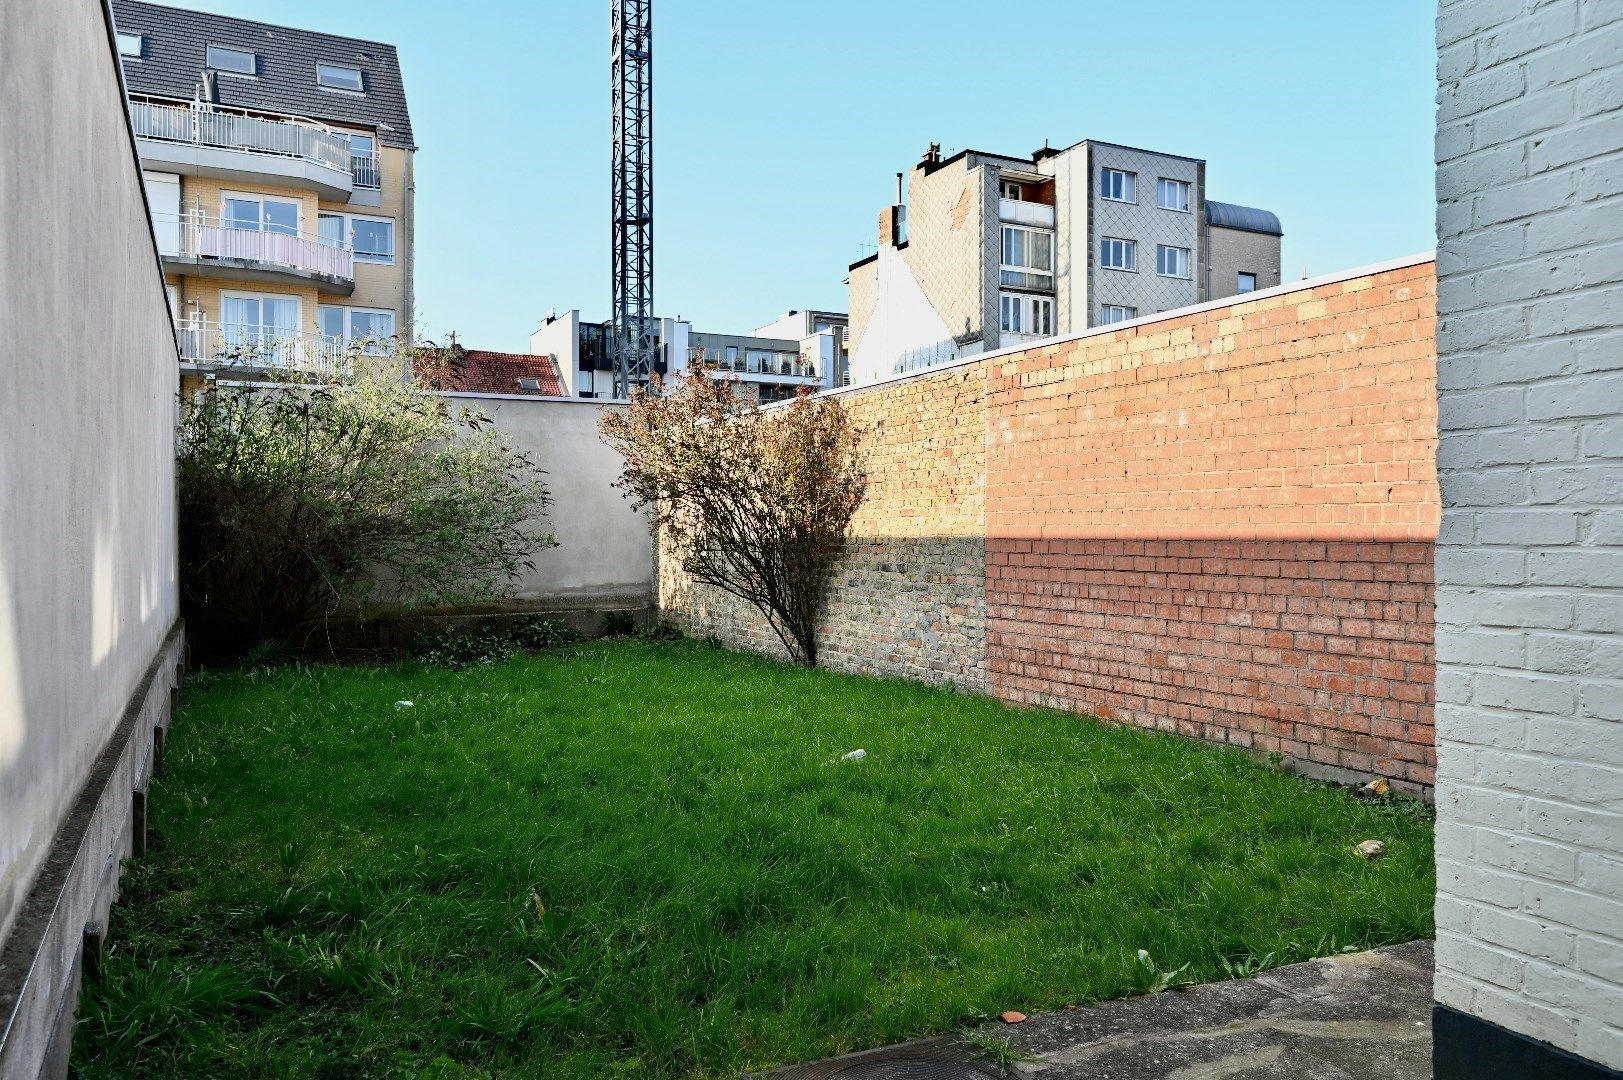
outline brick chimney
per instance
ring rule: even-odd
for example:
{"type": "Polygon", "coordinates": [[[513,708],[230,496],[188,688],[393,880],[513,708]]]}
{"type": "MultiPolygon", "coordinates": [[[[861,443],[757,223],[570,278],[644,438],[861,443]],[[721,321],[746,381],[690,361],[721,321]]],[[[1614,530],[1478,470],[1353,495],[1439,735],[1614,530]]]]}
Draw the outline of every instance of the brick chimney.
{"type": "Polygon", "coordinates": [[[895,246],[900,242],[901,234],[901,224],[903,209],[900,205],[893,205],[882,209],[879,214],[878,225],[878,243],[880,247],[895,246]]]}

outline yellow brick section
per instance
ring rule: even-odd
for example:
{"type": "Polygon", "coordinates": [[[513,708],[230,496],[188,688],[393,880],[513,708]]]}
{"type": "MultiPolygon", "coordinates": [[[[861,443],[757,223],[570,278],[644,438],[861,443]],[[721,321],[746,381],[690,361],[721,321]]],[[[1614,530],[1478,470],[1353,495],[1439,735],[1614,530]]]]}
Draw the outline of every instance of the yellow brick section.
{"type": "MultiPolygon", "coordinates": [[[[986,684],[985,538],[986,367],[980,362],[840,395],[865,436],[869,476],[868,496],[853,522],[851,549],[837,572],[820,637],[821,662],[830,667],[874,675],[907,677],[979,692],[986,684]]],[[[663,613],[697,636],[714,635],[731,646],[783,656],[781,645],[755,609],[717,590],[696,586],[663,550],[659,562],[659,599],[663,613]]]]}
{"type": "Polygon", "coordinates": [[[855,353],[876,308],[878,295],[878,261],[871,261],[850,272],[848,279],[849,301],[849,333],[848,350],[851,354],[855,353]]]}

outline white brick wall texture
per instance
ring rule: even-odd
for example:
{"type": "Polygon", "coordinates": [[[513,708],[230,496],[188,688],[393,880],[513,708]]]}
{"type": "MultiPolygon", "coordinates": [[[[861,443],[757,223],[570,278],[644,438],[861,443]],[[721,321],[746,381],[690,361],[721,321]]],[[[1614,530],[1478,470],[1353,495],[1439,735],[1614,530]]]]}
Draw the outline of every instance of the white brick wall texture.
{"type": "Polygon", "coordinates": [[[1445,513],[1437,558],[1438,903],[1436,996],[1441,1003],[1614,1068],[1623,1067],[1623,0],[1442,0],[1437,26],[1440,89],[1437,137],[1440,479],[1445,513]]]}

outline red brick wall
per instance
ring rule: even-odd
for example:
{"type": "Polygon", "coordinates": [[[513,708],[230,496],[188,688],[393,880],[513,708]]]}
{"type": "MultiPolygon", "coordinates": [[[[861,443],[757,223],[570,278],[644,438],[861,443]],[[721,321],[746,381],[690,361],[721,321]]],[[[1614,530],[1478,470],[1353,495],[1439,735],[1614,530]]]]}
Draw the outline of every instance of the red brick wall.
{"type": "Polygon", "coordinates": [[[1305,770],[1344,777],[1384,774],[1417,791],[1432,783],[1432,549],[1437,523],[1433,264],[1429,262],[991,359],[988,378],[987,583],[989,690],[1009,700],[1050,704],[1285,756],[1305,770]]]}
{"type": "MultiPolygon", "coordinates": [[[[823,628],[824,654],[832,666],[979,688],[1011,701],[1048,704],[1287,757],[1296,768],[1345,779],[1382,775],[1418,792],[1432,784],[1432,555],[1437,523],[1434,265],[1424,262],[1025,350],[845,394],[855,416],[870,432],[872,483],[823,628]]],[[[661,565],[661,604],[695,631],[770,653],[778,649],[754,613],[661,565]]]]}

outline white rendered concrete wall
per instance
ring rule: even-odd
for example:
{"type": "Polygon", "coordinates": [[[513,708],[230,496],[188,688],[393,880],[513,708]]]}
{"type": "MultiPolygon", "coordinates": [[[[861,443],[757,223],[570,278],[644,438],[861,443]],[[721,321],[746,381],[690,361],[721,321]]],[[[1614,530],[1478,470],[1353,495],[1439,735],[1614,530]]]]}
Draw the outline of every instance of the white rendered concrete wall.
{"type": "Polygon", "coordinates": [[[849,360],[852,385],[864,385],[892,377],[897,363],[910,354],[936,351],[940,362],[969,351],[956,349],[951,331],[922,289],[907,262],[894,247],[880,247],[878,254],[877,277],[877,304],[865,331],[849,360]]]}
{"type": "Polygon", "coordinates": [[[520,585],[515,599],[558,608],[642,606],[652,602],[653,590],[653,548],[647,516],[632,510],[631,505],[612,485],[620,473],[622,457],[598,437],[598,424],[605,411],[625,406],[595,400],[468,394],[447,394],[451,404],[485,411],[518,447],[530,453],[547,474],[545,479],[554,502],[543,525],[559,539],[559,547],[536,553],[535,568],[520,585]]]}
{"type": "Polygon", "coordinates": [[[1441,1004],[1604,1065],[1623,1068],[1623,77],[1623,5],[1614,0],[1443,0],[1437,25],[1440,91],[1437,139],[1440,477],[1445,515],[1437,553],[1438,906],[1436,995],[1441,1004]]]}
{"type": "Polygon", "coordinates": [[[580,378],[579,363],[579,335],[580,315],[578,309],[573,309],[544,322],[531,334],[528,351],[533,355],[553,355],[562,382],[568,395],[574,397],[578,395],[580,378]]]}
{"type": "Polygon", "coordinates": [[[177,618],[174,431],[179,362],[106,15],[99,0],[0,0],[0,268],[0,596],[0,941],[4,940],[68,810],[177,618]]]}

